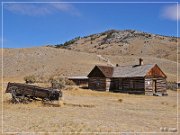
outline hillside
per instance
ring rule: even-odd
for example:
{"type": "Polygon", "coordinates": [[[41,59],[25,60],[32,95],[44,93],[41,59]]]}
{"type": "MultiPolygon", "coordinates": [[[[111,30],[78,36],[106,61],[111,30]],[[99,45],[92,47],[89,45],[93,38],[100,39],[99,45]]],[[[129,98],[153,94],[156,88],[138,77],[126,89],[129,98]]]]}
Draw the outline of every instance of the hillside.
{"type": "Polygon", "coordinates": [[[77,37],[71,40],[66,42],[63,44],[59,44],[51,46],[51,47],[60,48],[64,48],[66,49],[78,51],[91,53],[95,53],[103,55],[111,55],[124,56],[124,55],[131,56],[129,55],[136,56],[152,56],[158,58],[163,58],[174,61],[177,61],[177,44],[180,40],[180,38],[164,36],[160,35],[141,32],[133,30],[109,30],[104,32],[83,37],[77,37]]]}
{"type": "MultiPolygon", "coordinates": [[[[30,75],[34,75],[41,79],[47,79],[52,76],[58,75],[65,76],[87,75],[96,64],[105,65],[115,64],[124,65],[132,65],[138,63],[138,56],[128,56],[98,55],[95,53],[78,52],[76,51],[63,49],[59,49],[47,47],[40,47],[36,48],[32,48],[14,49],[3,49],[3,76],[5,80],[12,81],[17,81],[17,79],[21,79],[25,76],[30,75]]],[[[157,63],[163,70],[167,75],[169,80],[175,81],[177,76],[177,63],[173,61],[161,58],[149,57],[145,56],[141,58],[143,58],[145,64],[150,63],[157,63]]]]}

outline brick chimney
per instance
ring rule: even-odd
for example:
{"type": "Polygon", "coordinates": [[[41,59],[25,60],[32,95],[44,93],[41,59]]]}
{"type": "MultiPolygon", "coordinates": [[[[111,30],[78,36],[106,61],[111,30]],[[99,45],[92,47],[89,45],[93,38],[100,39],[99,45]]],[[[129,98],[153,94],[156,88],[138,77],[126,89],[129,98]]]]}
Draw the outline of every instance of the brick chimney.
{"type": "Polygon", "coordinates": [[[143,65],[143,59],[141,58],[139,58],[139,66],[143,65]]]}

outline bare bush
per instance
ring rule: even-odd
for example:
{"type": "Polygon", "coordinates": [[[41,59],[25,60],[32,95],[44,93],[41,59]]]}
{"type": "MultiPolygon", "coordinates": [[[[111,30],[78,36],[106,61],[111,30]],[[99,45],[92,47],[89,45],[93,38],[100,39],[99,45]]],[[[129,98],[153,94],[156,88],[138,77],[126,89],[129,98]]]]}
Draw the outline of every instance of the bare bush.
{"type": "Polygon", "coordinates": [[[61,77],[51,77],[50,76],[49,81],[52,85],[52,87],[57,89],[61,89],[65,88],[65,78],[61,77]]]}
{"type": "Polygon", "coordinates": [[[177,90],[177,86],[176,82],[167,82],[167,89],[173,90],[177,90]]]}
{"type": "Polygon", "coordinates": [[[36,80],[36,83],[47,83],[48,81],[46,76],[41,75],[37,75],[35,76],[36,80]]]}
{"type": "Polygon", "coordinates": [[[122,102],[124,100],[122,99],[118,99],[119,102],[122,102]]]}
{"type": "Polygon", "coordinates": [[[25,82],[28,83],[35,83],[36,81],[36,77],[33,75],[28,75],[30,76],[25,76],[24,79],[25,82]]]}
{"type": "Polygon", "coordinates": [[[65,78],[65,85],[70,85],[71,86],[76,84],[71,80],[70,80],[67,78],[65,78]]]}

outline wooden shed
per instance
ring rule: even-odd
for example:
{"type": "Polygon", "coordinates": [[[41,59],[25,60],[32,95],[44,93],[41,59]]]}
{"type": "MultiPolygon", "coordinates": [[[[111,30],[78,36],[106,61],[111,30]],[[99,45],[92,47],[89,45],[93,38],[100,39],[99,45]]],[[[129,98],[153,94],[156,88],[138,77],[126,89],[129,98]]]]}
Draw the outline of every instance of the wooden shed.
{"type": "Polygon", "coordinates": [[[86,76],[74,76],[72,77],[68,77],[69,80],[73,81],[76,85],[81,86],[86,86],[87,88],[88,84],[88,77],[86,76]]]}
{"type": "Polygon", "coordinates": [[[150,95],[167,95],[166,88],[166,79],[167,77],[159,67],[157,64],[148,64],[144,65],[141,58],[138,65],[120,66],[113,67],[111,66],[100,66],[96,65],[88,75],[89,79],[88,85],[89,89],[97,90],[102,91],[108,91],[119,92],[132,93],[150,95]]]}

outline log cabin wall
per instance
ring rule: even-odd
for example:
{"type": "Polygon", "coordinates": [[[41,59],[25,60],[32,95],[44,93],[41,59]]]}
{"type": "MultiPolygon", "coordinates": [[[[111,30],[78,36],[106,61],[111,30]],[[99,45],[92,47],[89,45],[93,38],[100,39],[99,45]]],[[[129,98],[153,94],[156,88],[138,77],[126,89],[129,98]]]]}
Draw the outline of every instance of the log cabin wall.
{"type": "Polygon", "coordinates": [[[145,79],[145,95],[152,95],[156,93],[166,94],[167,93],[166,88],[167,87],[166,84],[167,86],[166,78],[158,77],[160,78],[152,78],[148,77],[146,78],[145,79]]]}
{"type": "Polygon", "coordinates": [[[111,79],[110,88],[109,87],[110,91],[118,91],[120,86],[121,86],[121,79],[117,78],[113,78],[111,79]]]}
{"type": "Polygon", "coordinates": [[[167,83],[165,78],[158,78],[156,81],[157,85],[156,83],[157,89],[157,93],[159,93],[159,92],[163,94],[166,94],[167,90],[166,92],[167,88],[167,83]]]}
{"type": "Polygon", "coordinates": [[[110,91],[111,85],[112,82],[110,78],[106,78],[106,91],[110,91]]]}
{"type": "Polygon", "coordinates": [[[106,89],[106,78],[104,77],[89,77],[89,81],[88,85],[89,89],[103,91],[107,90],[106,89]]]}
{"type": "Polygon", "coordinates": [[[153,95],[153,82],[152,78],[145,78],[145,95],[153,95]]]}
{"type": "Polygon", "coordinates": [[[129,93],[140,94],[144,94],[145,92],[144,82],[144,78],[123,78],[121,84],[122,84],[122,88],[121,91],[129,93]]]}
{"type": "Polygon", "coordinates": [[[129,93],[133,93],[144,94],[145,92],[144,82],[144,78],[142,77],[137,78],[139,77],[135,78],[112,78],[111,80],[110,91],[121,92],[129,93]]]}

